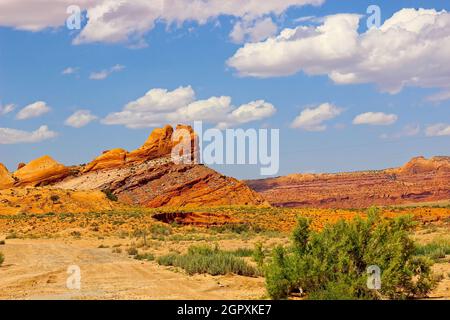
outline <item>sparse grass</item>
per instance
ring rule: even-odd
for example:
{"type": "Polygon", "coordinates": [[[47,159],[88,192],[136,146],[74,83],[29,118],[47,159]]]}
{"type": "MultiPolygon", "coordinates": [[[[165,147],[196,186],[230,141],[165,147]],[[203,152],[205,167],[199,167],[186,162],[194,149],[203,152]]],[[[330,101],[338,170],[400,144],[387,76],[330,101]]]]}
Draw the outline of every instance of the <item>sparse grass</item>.
{"type": "Polygon", "coordinates": [[[97,247],[100,248],[109,248],[109,246],[107,245],[101,244],[97,247]]]}
{"type": "Polygon", "coordinates": [[[155,260],[155,256],[151,253],[142,253],[144,254],[139,254],[135,255],[135,259],[140,260],[152,261],[155,260]]]}
{"type": "Polygon", "coordinates": [[[189,275],[200,274],[223,275],[231,273],[250,277],[258,276],[258,270],[246,263],[241,257],[237,257],[234,253],[220,250],[217,246],[214,248],[207,246],[191,246],[186,254],[171,253],[160,257],[156,261],[161,265],[178,267],[184,269],[189,275]]]}
{"type": "Polygon", "coordinates": [[[445,258],[447,256],[445,255],[450,255],[450,241],[446,240],[441,240],[439,241],[435,241],[425,245],[416,245],[416,253],[417,255],[426,256],[435,261],[438,261],[445,258]]]}
{"type": "Polygon", "coordinates": [[[127,249],[127,254],[131,256],[135,256],[139,254],[138,251],[138,249],[134,246],[132,246],[127,249]]]}
{"type": "Polygon", "coordinates": [[[0,240],[0,245],[5,245],[5,240],[0,240]]]}
{"type": "Polygon", "coordinates": [[[4,261],[4,256],[2,252],[0,252],[0,265],[1,267],[4,261]]]}

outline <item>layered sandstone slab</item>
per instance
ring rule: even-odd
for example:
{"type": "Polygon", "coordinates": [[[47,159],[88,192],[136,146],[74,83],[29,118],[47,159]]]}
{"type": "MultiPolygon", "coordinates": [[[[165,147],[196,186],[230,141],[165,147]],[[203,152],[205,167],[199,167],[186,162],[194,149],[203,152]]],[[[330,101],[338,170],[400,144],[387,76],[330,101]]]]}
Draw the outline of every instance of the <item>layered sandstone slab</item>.
{"type": "Polygon", "coordinates": [[[127,154],[126,158],[127,162],[139,162],[153,159],[166,156],[170,154],[172,149],[172,140],[173,128],[169,125],[164,126],[166,127],[154,129],[147,140],[142,147],[127,154]]]}
{"type": "Polygon", "coordinates": [[[450,157],[436,157],[429,159],[422,157],[417,157],[408,162],[404,167],[377,171],[329,174],[297,174],[281,177],[268,179],[247,181],[248,185],[258,192],[272,204],[276,206],[291,207],[345,208],[363,208],[375,205],[392,205],[422,202],[429,202],[445,200],[450,200],[450,157]]]}
{"type": "Polygon", "coordinates": [[[52,185],[56,188],[72,190],[107,190],[117,196],[119,201],[126,204],[149,207],[160,207],[164,206],[187,207],[229,205],[267,205],[266,201],[258,194],[249,188],[245,183],[223,175],[205,166],[192,162],[197,154],[197,136],[190,126],[178,125],[175,130],[171,126],[155,129],[144,144],[138,149],[128,153],[122,149],[116,149],[106,152],[84,167],[79,173],[70,176],[52,185]],[[184,157],[173,158],[172,153],[184,157]],[[178,162],[182,159],[191,161],[185,162],[178,162]]]}
{"type": "Polygon", "coordinates": [[[177,125],[175,130],[169,125],[164,126],[166,127],[154,129],[144,144],[139,148],[130,152],[120,148],[106,151],[101,155],[85,166],[82,170],[85,173],[106,169],[120,168],[126,166],[156,159],[168,157],[172,154],[172,150],[179,151],[180,155],[184,155],[194,161],[197,151],[197,136],[194,132],[191,126],[183,125],[177,125]],[[190,150],[186,150],[179,145],[181,141],[186,142],[190,150]],[[178,146],[177,150],[173,149],[178,146]]]}
{"type": "Polygon", "coordinates": [[[109,187],[118,197],[121,202],[133,205],[138,205],[148,207],[160,207],[164,206],[177,207],[193,207],[208,206],[231,205],[262,205],[266,204],[265,200],[259,195],[242,182],[233,178],[227,177],[205,166],[201,165],[166,164],[161,166],[151,168],[136,172],[132,175],[123,177],[113,182],[109,187]]]}
{"type": "Polygon", "coordinates": [[[43,157],[33,160],[18,170],[14,172],[13,176],[18,180],[15,184],[16,187],[30,186],[34,187],[47,185],[60,180],[66,177],[71,174],[71,169],[59,163],[53,159],[49,156],[43,156],[43,157]]]}
{"type": "Polygon", "coordinates": [[[111,150],[105,151],[103,154],[96,158],[91,162],[84,168],[84,172],[86,172],[105,169],[112,168],[120,167],[124,165],[126,160],[127,151],[123,149],[118,148],[111,150]]]}
{"type": "Polygon", "coordinates": [[[0,190],[3,189],[9,188],[13,186],[15,181],[10,173],[6,167],[1,163],[0,164],[0,190]]]}
{"type": "Polygon", "coordinates": [[[129,164],[119,168],[100,170],[87,173],[74,177],[70,177],[52,186],[56,188],[74,190],[108,190],[117,196],[120,202],[131,205],[150,207],[160,207],[164,206],[183,207],[213,206],[224,205],[265,205],[269,204],[261,196],[252,190],[244,183],[233,178],[227,177],[205,166],[197,164],[186,165],[173,163],[170,158],[166,157],[147,161],[142,163],[129,164]]]}

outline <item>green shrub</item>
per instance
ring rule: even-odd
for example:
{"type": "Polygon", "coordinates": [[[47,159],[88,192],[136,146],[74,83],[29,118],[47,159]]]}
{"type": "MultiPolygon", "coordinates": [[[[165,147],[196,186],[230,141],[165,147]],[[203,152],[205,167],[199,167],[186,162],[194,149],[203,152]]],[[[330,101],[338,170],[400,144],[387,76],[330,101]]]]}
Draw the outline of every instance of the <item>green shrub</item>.
{"type": "Polygon", "coordinates": [[[252,255],[253,260],[256,262],[259,268],[262,268],[264,262],[265,256],[262,243],[261,242],[257,242],[259,243],[256,243],[252,255]]]}
{"type": "Polygon", "coordinates": [[[367,219],[357,218],[350,222],[342,220],[335,224],[326,226],[321,232],[310,231],[308,219],[300,218],[292,236],[292,244],[290,248],[277,247],[272,254],[271,262],[265,267],[266,285],[269,295],[274,299],[286,299],[291,292],[303,292],[309,299],[377,299],[384,297],[395,299],[402,299],[419,296],[424,296],[436,285],[431,273],[432,261],[425,257],[414,256],[416,249],[414,243],[410,237],[410,232],[414,225],[410,217],[404,216],[393,219],[381,218],[377,210],[371,208],[367,219]],[[374,290],[367,288],[367,268],[372,265],[377,265],[381,270],[381,290],[374,290]]]}
{"type": "Polygon", "coordinates": [[[106,197],[110,200],[114,202],[117,202],[118,201],[118,197],[114,194],[113,193],[110,189],[106,189],[101,191],[104,193],[105,193],[106,197]]]}
{"type": "Polygon", "coordinates": [[[149,253],[142,253],[144,254],[139,254],[135,255],[135,259],[140,260],[152,261],[155,260],[155,256],[153,254],[149,253]]]}
{"type": "Polygon", "coordinates": [[[168,226],[161,224],[156,224],[151,226],[150,231],[151,234],[153,239],[171,235],[172,233],[172,228],[169,226],[168,226]]]}
{"type": "Polygon", "coordinates": [[[4,256],[2,252],[0,252],[0,267],[3,263],[4,261],[4,256]]]}
{"type": "Polygon", "coordinates": [[[167,255],[159,257],[157,261],[160,265],[180,267],[186,271],[189,275],[198,274],[224,275],[230,273],[246,276],[257,276],[258,274],[257,270],[253,267],[249,265],[241,258],[230,252],[220,250],[216,247],[214,248],[206,246],[191,246],[186,254],[171,253],[167,255]]]}

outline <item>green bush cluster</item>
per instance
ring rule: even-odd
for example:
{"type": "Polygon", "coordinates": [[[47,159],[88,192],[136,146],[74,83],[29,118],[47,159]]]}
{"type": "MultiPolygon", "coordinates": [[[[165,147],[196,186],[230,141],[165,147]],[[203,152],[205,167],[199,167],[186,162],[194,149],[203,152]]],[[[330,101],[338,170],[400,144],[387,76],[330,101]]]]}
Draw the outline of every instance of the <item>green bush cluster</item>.
{"type": "Polygon", "coordinates": [[[208,246],[191,246],[186,254],[171,253],[158,258],[157,261],[160,265],[180,267],[186,271],[189,275],[206,273],[213,275],[224,275],[230,273],[246,276],[258,276],[258,270],[247,264],[244,259],[238,257],[235,253],[221,250],[217,247],[213,248],[208,246]]]}
{"type": "Polygon", "coordinates": [[[367,219],[357,218],[349,222],[342,220],[335,224],[326,226],[321,232],[312,231],[309,226],[309,221],[304,218],[299,218],[298,223],[292,234],[292,245],[288,248],[279,247],[275,248],[269,264],[265,266],[266,286],[270,297],[274,299],[283,299],[288,297],[291,293],[298,292],[305,295],[310,299],[378,299],[382,298],[401,299],[426,295],[434,286],[436,282],[432,276],[431,269],[432,261],[426,257],[416,255],[416,248],[410,234],[414,224],[410,216],[403,216],[393,219],[386,219],[381,217],[377,209],[370,209],[367,219]],[[373,264],[381,268],[381,290],[369,289],[367,285],[368,274],[366,269],[373,264]]]}
{"type": "Polygon", "coordinates": [[[110,200],[114,202],[117,202],[118,201],[118,197],[112,192],[113,191],[109,189],[105,189],[101,191],[104,193],[105,193],[106,197],[110,200]]]}

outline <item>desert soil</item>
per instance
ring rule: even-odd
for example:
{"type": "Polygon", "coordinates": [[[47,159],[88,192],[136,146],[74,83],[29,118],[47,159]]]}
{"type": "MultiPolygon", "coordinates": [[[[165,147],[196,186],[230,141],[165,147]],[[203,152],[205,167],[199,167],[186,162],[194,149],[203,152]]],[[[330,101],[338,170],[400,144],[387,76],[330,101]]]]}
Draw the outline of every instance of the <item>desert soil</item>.
{"type": "Polygon", "coordinates": [[[220,276],[199,275],[191,276],[160,266],[155,262],[143,262],[130,258],[124,253],[120,254],[112,253],[111,248],[98,248],[100,241],[92,240],[28,239],[10,239],[1,249],[7,258],[0,272],[0,299],[254,299],[261,298],[265,293],[263,278],[251,278],[232,275],[220,276]],[[67,270],[70,265],[78,265],[81,270],[81,290],[71,290],[67,288],[66,283],[68,275],[67,270]]]}

